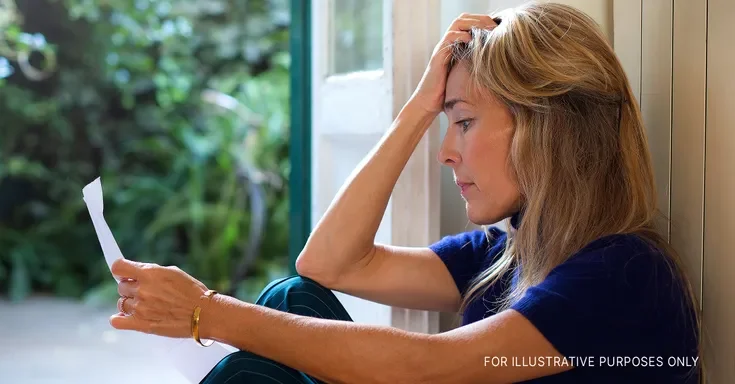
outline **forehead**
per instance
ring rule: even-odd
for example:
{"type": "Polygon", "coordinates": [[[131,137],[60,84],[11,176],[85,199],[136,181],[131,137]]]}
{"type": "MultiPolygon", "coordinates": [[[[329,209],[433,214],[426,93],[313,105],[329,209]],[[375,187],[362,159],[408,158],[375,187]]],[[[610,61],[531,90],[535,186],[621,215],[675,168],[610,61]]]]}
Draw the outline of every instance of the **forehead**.
{"type": "Polygon", "coordinates": [[[446,94],[445,96],[446,100],[459,98],[464,99],[470,98],[469,86],[470,78],[469,72],[464,64],[459,63],[453,67],[448,76],[446,87],[446,94]]]}

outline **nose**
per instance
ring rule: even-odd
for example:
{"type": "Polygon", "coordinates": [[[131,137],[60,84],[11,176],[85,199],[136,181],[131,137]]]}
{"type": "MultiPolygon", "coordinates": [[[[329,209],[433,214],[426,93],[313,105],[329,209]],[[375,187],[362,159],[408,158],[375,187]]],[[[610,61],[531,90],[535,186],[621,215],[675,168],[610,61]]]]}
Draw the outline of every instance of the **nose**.
{"type": "Polygon", "coordinates": [[[451,167],[458,165],[461,161],[460,151],[457,149],[457,145],[455,136],[451,131],[448,131],[443,140],[437,156],[437,160],[442,164],[451,167]]]}

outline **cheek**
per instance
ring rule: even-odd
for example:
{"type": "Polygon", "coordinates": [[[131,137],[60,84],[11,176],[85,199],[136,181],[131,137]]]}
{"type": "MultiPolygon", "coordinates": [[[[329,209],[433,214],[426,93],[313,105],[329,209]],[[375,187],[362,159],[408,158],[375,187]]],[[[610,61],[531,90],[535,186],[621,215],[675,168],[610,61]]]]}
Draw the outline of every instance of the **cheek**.
{"type": "Polygon", "coordinates": [[[471,173],[473,177],[474,182],[480,190],[487,191],[491,189],[496,190],[500,188],[506,189],[512,181],[509,160],[509,148],[510,140],[502,140],[492,140],[474,141],[465,147],[465,153],[463,156],[463,162],[471,173]]]}

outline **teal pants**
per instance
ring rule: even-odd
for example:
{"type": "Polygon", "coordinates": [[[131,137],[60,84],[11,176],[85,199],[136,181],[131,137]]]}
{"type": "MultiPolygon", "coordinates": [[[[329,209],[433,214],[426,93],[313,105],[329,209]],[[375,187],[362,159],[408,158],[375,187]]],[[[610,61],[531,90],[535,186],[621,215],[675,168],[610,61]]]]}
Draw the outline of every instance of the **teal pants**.
{"type": "MultiPolygon", "coordinates": [[[[273,281],[264,288],[255,304],[299,315],[337,320],[352,321],[349,315],[332,291],[322,286],[309,278],[298,276],[291,276],[273,281]]],[[[289,384],[317,384],[322,382],[303,373],[277,362],[246,351],[238,351],[224,358],[204,379],[200,384],[238,384],[242,383],[255,384],[272,384],[276,383],[289,384]]]]}

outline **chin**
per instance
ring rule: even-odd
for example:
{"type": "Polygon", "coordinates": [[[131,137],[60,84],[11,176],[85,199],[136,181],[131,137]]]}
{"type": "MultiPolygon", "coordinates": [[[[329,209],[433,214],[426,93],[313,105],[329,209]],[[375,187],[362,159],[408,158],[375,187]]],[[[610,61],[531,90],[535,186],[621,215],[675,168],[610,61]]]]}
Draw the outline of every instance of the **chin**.
{"type": "Polygon", "coordinates": [[[476,225],[491,225],[496,223],[500,221],[506,217],[504,215],[491,212],[487,212],[486,210],[478,209],[478,207],[474,207],[467,203],[466,206],[466,211],[469,221],[476,225]]]}

